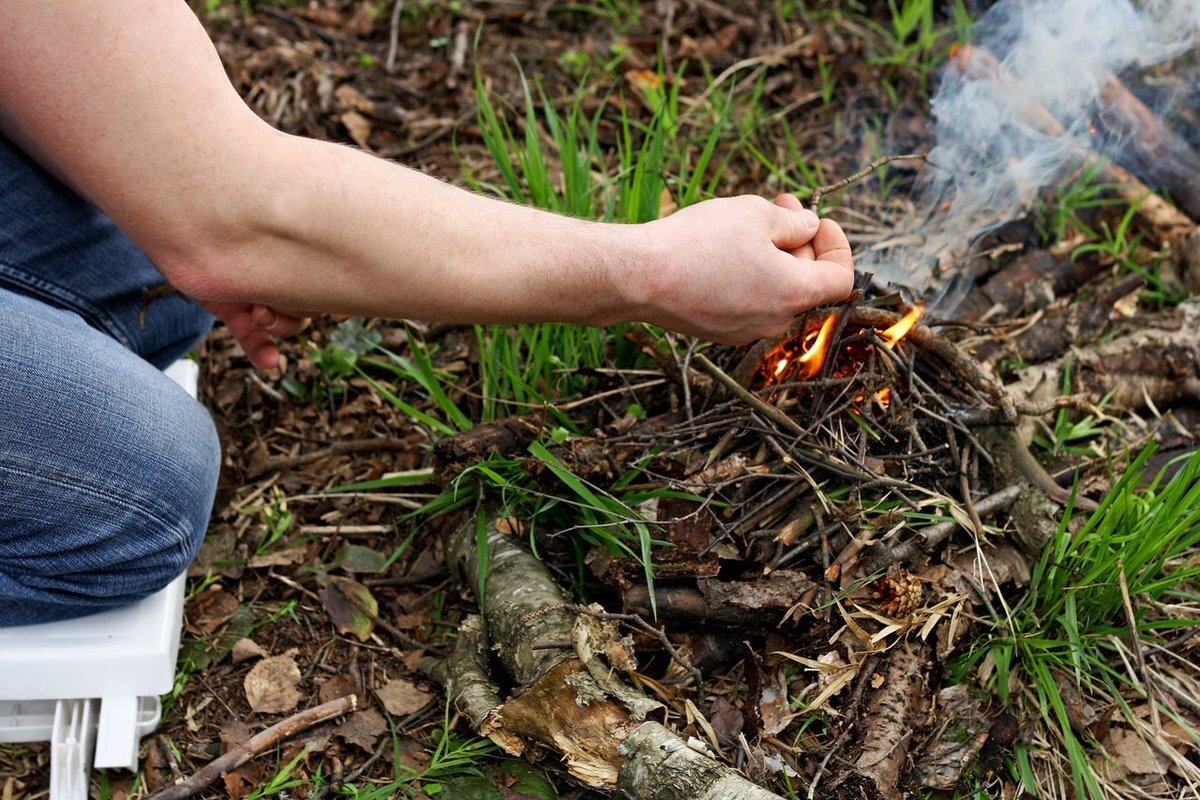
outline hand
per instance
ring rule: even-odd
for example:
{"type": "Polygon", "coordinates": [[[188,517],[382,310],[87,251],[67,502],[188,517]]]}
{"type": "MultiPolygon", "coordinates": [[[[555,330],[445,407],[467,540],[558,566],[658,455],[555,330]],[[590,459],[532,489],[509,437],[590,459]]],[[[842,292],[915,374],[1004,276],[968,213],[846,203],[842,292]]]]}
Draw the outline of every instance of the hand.
{"type": "Polygon", "coordinates": [[[758,338],[782,336],[797,313],[812,307],[845,299],[853,288],[853,262],[849,242],[840,227],[832,220],[821,220],[788,193],[771,203],[753,195],[705,201],[643,227],[659,256],[645,280],[650,287],[635,303],[641,303],[645,320],[676,330],[731,344],[745,344],[758,338]]]}
{"type": "Polygon", "coordinates": [[[279,352],[276,343],[277,338],[294,336],[303,331],[309,324],[309,319],[300,312],[296,315],[282,312],[268,306],[250,303],[215,301],[199,301],[203,306],[227,325],[253,364],[264,369],[276,367],[279,361],[279,352]]]}

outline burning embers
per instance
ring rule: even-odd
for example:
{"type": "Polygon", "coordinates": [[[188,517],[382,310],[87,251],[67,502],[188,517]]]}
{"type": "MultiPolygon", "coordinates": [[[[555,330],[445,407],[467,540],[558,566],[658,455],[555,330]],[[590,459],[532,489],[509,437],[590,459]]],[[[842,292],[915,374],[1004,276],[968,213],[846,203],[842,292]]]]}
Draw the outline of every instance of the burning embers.
{"type": "MultiPolygon", "coordinates": [[[[768,352],[757,372],[754,386],[761,388],[772,386],[786,387],[798,384],[800,389],[809,388],[803,385],[818,378],[827,378],[844,385],[851,381],[875,358],[878,346],[892,351],[923,315],[923,307],[917,305],[891,326],[883,329],[861,327],[838,331],[839,316],[836,312],[828,315],[817,325],[807,327],[803,332],[779,343],[768,352]],[[840,333],[839,341],[833,346],[833,338],[840,333]]],[[[887,385],[870,392],[871,398],[883,408],[889,407],[893,388],[887,385]]],[[[853,402],[860,405],[867,400],[867,389],[856,386],[853,402]]]]}

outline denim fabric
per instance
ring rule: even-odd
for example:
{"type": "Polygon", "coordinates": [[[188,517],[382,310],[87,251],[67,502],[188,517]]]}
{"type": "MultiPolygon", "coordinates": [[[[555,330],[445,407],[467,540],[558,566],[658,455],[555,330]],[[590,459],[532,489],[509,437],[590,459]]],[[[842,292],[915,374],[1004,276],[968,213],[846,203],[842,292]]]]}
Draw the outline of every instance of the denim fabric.
{"type": "Polygon", "coordinates": [[[39,168],[0,136],[0,625],[27,624],[80,616],[135,601],[161,588],[186,567],[204,535],[214,495],[220,460],[218,438],[208,413],[160,370],[193,347],[208,330],[212,318],[200,307],[177,294],[153,301],[141,325],[142,290],[165,282],[149,260],[104,214],[39,168]]]}

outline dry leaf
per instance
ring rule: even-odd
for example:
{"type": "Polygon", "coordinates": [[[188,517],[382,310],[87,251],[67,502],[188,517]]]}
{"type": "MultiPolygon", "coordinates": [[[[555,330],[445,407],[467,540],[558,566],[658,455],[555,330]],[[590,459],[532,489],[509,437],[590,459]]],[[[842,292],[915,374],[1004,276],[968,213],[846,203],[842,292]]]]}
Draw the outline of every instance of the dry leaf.
{"type": "Polygon", "coordinates": [[[419,688],[407,680],[395,678],[382,687],[376,689],[375,694],[389,714],[396,716],[406,716],[422,709],[433,699],[433,695],[419,688]]]}
{"type": "Polygon", "coordinates": [[[282,655],[263,659],[254,666],[247,675],[244,682],[245,695],[253,711],[266,714],[287,712],[296,707],[302,697],[296,686],[301,678],[300,670],[290,655],[282,655]]]}
{"type": "Polygon", "coordinates": [[[1121,728],[1112,728],[1106,749],[1120,767],[1127,773],[1141,775],[1165,775],[1170,764],[1166,756],[1160,753],[1135,732],[1121,728]]]}
{"type": "Polygon", "coordinates": [[[378,604],[368,588],[359,582],[340,576],[331,576],[325,579],[325,584],[318,594],[324,603],[331,619],[340,633],[353,633],[361,642],[369,639],[378,615],[378,604]]]}
{"type": "Polygon", "coordinates": [[[234,663],[240,663],[249,659],[265,657],[267,655],[258,644],[249,638],[242,638],[235,642],[231,650],[231,658],[234,663]]]}
{"type": "Polygon", "coordinates": [[[320,685],[318,692],[318,698],[321,703],[328,702],[355,694],[357,690],[356,682],[352,675],[345,673],[340,673],[331,677],[320,685]]]}
{"type": "Polygon", "coordinates": [[[343,113],[340,118],[342,123],[346,128],[351,138],[357,145],[365,150],[370,150],[369,139],[372,129],[372,125],[370,121],[357,111],[352,110],[343,113]]]}
{"type": "Polygon", "coordinates": [[[381,714],[372,708],[358,711],[348,716],[338,727],[336,733],[348,743],[356,745],[369,752],[373,750],[378,737],[388,728],[387,723],[381,714]]]}
{"type": "Polygon", "coordinates": [[[188,620],[190,628],[201,634],[210,634],[222,624],[234,616],[238,609],[239,605],[235,597],[217,586],[212,586],[189,604],[188,609],[188,620]]]}
{"type": "Polygon", "coordinates": [[[250,560],[248,565],[252,568],[264,568],[282,566],[292,566],[304,563],[306,559],[306,549],[304,545],[280,550],[272,551],[255,556],[250,560]]]}

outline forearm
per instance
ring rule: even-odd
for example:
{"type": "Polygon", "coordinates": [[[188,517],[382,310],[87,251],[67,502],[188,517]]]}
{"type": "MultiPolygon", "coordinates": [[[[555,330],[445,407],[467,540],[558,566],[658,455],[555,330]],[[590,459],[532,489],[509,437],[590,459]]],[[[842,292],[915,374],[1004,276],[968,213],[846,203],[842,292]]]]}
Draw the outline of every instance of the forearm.
{"type": "Polygon", "coordinates": [[[602,324],[629,317],[636,309],[635,282],[625,276],[653,260],[653,242],[637,227],[592,222],[555,215],[466,192],[420,173],[341,146],[272,133],[249,159],[254,168],[240,170],[238,180],[268,188],[266,205],[248,219],[252,229],[240,244],[224,251],[222,270],[207,273],[215,282],[208,294],[297,308],[383,316],[468,321],[562,320],[602,324]]]}

